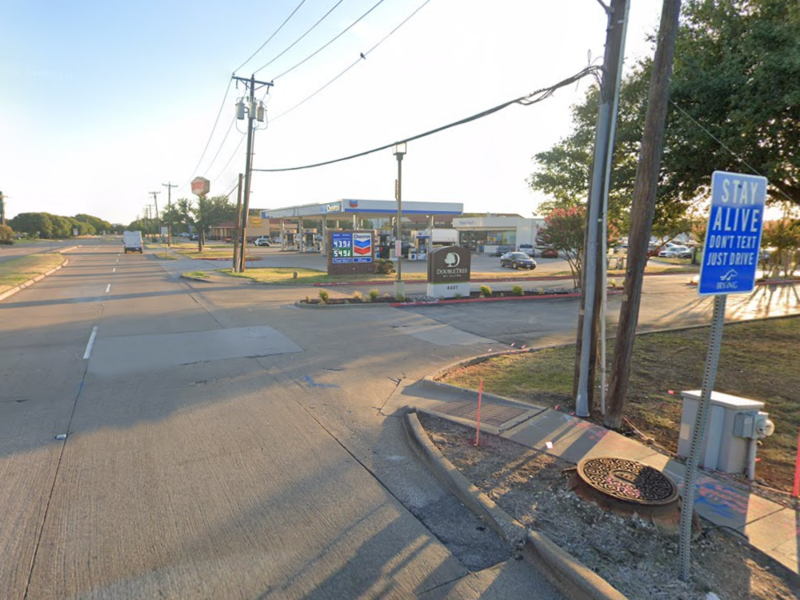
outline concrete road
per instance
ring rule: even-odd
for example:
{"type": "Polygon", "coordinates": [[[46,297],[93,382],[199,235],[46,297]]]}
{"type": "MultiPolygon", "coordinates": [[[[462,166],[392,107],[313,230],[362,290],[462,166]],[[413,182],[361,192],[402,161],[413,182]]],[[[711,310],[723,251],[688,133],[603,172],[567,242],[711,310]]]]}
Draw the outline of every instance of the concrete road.
{"type": "MultiPolygon", "coordinates": [[[[292,303],[315,289],[252,285],[246,281],[187,284],[178,274],[196,267],[192,260],[159,261],[152,255],[120,255],[118,244],[102,242],[70,251],[70,266],[0,304],[0,474],[2,478],[0,543],[6,549],[0,575],[9,598],[408,598],[509,598],[526,589],[535,598],[559,598],[542,579],[509,557],[504,545],[432,479],[410,451],[397,414],[420,391],[414,382],[447,363],[524,340],[529,344],[573,339],[577,304],[569,299],[404,309],[376,306],[365,309],[302,310],[292,303]]],[[[685,277],[649,278],[642,319],[651,327],[700,321],[710,315],[708,305],[683,284],[685,277]]],[[[796,298],[779,290],[731,307],[736,318],[798,309],[796,298]]]]}
{"type": "Polygon", "coordinates": [[[366,319],[354,312],[333,324],[323,313],[313,315],[289,306],[293,290],[274,292],[239,283],[196,291],[174,277],[180,261],[157,261],[150,255],[119,255],[117,244],[100,244],[71,251],[69,267],[0,304],[0,361],[4,395],[0,404],[0,506],[6,517],[0,524],[0,543],[5,549],[0,574],[8,598],[407,598],[503,598],[524,588],[542,598],[560,598],[539,576],[511,561],[506,546],[439,487],[410,453],[398,419],[381,413],[381,408],[406,380],[430,368],[430,348],[439,350],[438,363],[448,362],[467,345],[472,352],[479,338],[452,330],[450,347],[433,344],[419,336],[398,334],[396,327],[430,320],[384,307],[366,319]]]}

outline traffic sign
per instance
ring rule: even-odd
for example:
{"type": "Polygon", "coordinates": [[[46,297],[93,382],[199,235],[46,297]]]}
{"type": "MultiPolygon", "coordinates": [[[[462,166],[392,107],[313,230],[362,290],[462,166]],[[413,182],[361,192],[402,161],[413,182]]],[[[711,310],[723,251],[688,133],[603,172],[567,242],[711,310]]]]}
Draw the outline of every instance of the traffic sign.
{"type": "Polygon", "coordinates": [[[747,293],[754,289],[763,226],[767,181],[765,177],[717,171],[712,175],[712,200],[703,253],[698,291],[700,295],[711,295],[747,293]]]}
{"type": "Polygon", "coordinates": [[[210,181],[202,177],[195,177],[191,183],[191,187],[192,193],[196,195],[201,197],[207,195],[210,190],[210,181]]]}

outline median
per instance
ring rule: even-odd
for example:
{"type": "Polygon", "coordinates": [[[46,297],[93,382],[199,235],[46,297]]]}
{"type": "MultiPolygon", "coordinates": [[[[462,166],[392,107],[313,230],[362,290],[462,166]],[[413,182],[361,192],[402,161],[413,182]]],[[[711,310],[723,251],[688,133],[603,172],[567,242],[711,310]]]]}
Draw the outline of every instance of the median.
{"type": "Polygon", "coordinates": [[[0,300],[31,284],[58,269],[66,262],[65,257],[59,253],[35,254],[0,262],[0,300]]]}

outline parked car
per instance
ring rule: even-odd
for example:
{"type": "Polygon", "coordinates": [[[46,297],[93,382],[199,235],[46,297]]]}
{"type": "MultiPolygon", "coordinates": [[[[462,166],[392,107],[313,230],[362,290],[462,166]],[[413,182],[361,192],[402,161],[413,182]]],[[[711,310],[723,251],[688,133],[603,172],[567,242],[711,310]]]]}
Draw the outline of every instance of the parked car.
{"type": "Polygon", "coordinates": [[[520,244],[519,249],[519,251],[526,253],[528,256],[533,257],[535,256],[535,251],[534,247],[530,244],[520,244]]]}
{"type": "Polygon", "coordinates": [[[269,238],[262,237],[258,237],[254,242],[255,247],[256,246],[262,247],[269,247],[271,246],[271,242],[269,238]]]}
{"type": "Polygon", "coordinates": [[[184,232],[177,235],[180,237],[189,238],[190,236],[190,234],[186,232],[184,232]]]}
{"type": "Polygon", "coordinates": [[[196,241],[199,239],[199,235],[195,233],[196,234],[191,234],[189,238],[191,242],[192,241],[196,241]]]}
{"type": "Polygon", "coordinates": [[[509,266],[515,269],[524,268],[532,270],[536,268],[536,262],[524,252],[509,252],[503,255],[502,254],[500,261],[501,267],[509,266]]]}
{"type": "Polygon", "coordinates": [[[677,258],[680,253],[690,250],[685,246],[673,245],[665,248],[661,250],[658,254],[659,257],[672,258],[677,258]]]}
{"type": "Polygon", "coordinates": [[[513,251],[515,249],[509,245],[499,245],[492,256],[501,257],[505,254],[513,251]]]}
{"type": "Polygon", "coordinates": [[[543,249],[540,255],[543,258],[559,258],[558,251],[553,248],[546,248],[544,249],[543,249]]]}

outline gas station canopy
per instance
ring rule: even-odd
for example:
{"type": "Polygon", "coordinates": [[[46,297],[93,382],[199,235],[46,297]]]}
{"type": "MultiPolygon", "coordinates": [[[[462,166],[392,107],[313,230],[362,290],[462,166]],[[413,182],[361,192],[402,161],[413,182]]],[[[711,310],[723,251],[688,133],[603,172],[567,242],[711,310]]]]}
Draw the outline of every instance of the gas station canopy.
{"type": "MultiPolygon", "coordinates": [[[[343,199],[328,203],[302,205],[277,209],[260,210],[261,218],[333,217],[345,214],[350,216],[365,214],[388,217],[397,216],[397,202],[393,200],[365,200],[343,199]]],[[[402,206],[402,215],[463,215],[463,203],[435,202],[425,202],[403,201],[402,206]]]]}

